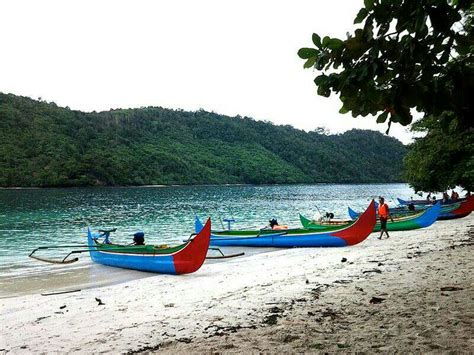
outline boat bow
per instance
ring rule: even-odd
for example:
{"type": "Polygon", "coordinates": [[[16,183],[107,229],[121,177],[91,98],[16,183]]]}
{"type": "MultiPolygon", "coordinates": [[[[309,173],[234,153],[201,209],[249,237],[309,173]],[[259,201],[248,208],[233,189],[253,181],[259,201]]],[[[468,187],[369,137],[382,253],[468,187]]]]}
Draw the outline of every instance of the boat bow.
{"type": "Polygon", "coordinates": [[[375,201],[373,199],[370,204],[364,212],[358,219],[355,223],[348,228],[338,231],[332,232],[331,235],[345,240],[348,245],[354,245],[359,243],[366,239],[375,227],[376,221],[375,201]]]}

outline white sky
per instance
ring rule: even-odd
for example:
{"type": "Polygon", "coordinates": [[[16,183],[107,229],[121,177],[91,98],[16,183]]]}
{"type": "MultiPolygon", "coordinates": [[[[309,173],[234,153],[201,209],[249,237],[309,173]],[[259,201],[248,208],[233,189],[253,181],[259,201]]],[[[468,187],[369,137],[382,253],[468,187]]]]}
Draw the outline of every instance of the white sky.
{"type": "MultiPolygon", "coordinates": [[[[53,101],[62,106],[87,111],[146,106],[159,106],[189,110],[203,109],[232,116],[239,115],[281,124],[289,124],[308,131],[322,126],[334,133],[354,128],[365,128],[385,131],[386,125],[377,125],[374,118],[352,118],[351,114],[342,115],[337,113],[342,104],[334,94],[329,99],[316,95],[316,87],[313,82],[316,72],[303,68],[303,61],[295,54],[300,47],[311,45],[312,32],[322,35],[345,37],[345,33],[354,29],[353,20],[364,1],[354,0],[324,1],[204,0],[106,1],[100,0],[50,1],[1,0],[0,5],[0,91],[53,101]]],[[[403,127],[394,124],[390,134],[407,143],[412,135],[403,127]]]]}

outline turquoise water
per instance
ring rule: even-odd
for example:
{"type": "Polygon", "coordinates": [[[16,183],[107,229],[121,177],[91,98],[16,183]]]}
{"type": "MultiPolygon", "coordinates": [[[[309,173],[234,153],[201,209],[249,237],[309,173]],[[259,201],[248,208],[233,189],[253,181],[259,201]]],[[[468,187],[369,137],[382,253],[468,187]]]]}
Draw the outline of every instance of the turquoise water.
{"type": "MultiPolygon", "coordinates": [[[[4,283],[12,278],[32,277],[45,272],[53,273],[88,267],[92,264],[85,253],[79,263],[59,267],[34,261],[27,257],[30,251],[39,246],[59,244],[84,244],[88,226],[95,230],[100,228],[117,227],[117,231],[112,237],[115,243],[129,243],[134,232],[139,229],[145,232],[146,242],[150,244],[179,243],[193,232],[193,216],[197,214],[202,217],[210,216],[216,229],[221,229],[220,218],[232,217],[237,220],[235,228],[250,226],[263,227],[271,217],[277,218],[280,223],[299,227],[298,212],[311,217],[318,211],[335,213],[338,217],[347,218],[347,207],[350,206],[358,210],[365,208],[373,196],[384,195],[391,205],[395,205],[395,197],[409,198],[415,194],[406,184],[373,184],[347,185],[319,184],[312,185],[230,186],[186,186],[164,187],[44,189],[12,190],[0,190],[0,277],[4,283]]],[[[55,255],[65,255],[57,251],[55,255]]]]}

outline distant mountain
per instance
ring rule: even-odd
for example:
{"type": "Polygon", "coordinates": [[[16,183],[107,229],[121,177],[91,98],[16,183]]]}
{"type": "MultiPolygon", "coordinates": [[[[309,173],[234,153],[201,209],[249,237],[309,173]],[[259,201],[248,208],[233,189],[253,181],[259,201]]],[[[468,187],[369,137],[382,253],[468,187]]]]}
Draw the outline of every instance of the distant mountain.
{"type": "Polygon", "coordinates": [[[249,118],[229,117],[205,111],[191,112],[154,107],[114,110],[97,113],[87,113],[59,107],[55,104],[9,94],[0,94],[0,186],[73,186],[106,185],[180,184],[267,183],[316,183],[395,182],[401,180],[402,160],[407,150],[398,140],[373,131],[353,130],[337,135],[326,135],[320,132],[307,132],[288,126],[279,126],[249,118]]]}

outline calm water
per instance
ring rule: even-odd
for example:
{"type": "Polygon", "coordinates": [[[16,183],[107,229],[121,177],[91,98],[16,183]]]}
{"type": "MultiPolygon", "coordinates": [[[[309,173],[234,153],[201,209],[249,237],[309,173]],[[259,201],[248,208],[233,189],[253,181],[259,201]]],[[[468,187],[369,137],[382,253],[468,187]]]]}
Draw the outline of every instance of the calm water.
{"type": "MultiPolygon", "coordinates": [[[[45,274],[53,274],[57,278],[71,279],[77,269],[94,267],[85,253],[79,262],[68,266],[44,264],[28,258],[29,252],[38,246],[60,244],[84,244],[88,225],[95,230],[100,228],[115,227],[119,229],[112,237],[115,242],[129,243],[134,232],[139,229],[144,231],[147,244],[178,243],[189,236],[193,229],[193,215],[212,217],[214,228],[221,229],[221,218],[232,217],[237,220],[235,228],[250,226],[264,226],[273,216],[282,224],[299,226],[298,212],[311,217],[318,211],[335,213],[338,217],[347,218],[347,205],[361,210],[366,207],[373,196],[384,195],[391,205],[395,205],[394,197],[411,197],[414,192],[405,184],[337,185],[318,184],[314,185],[228,186],[199,186],[120,188],[35,189],[29,190],[0,190],[0,288],[0,297],[13,290],[12,285],[22,289],[21,282],[42,284],[45,274]]],[[[96,267],[91,277],[101,277],[96,267]]],[[[126,277],[131,278],[138,274],[128,273],[126,277]]],[[[118,270],[118,280],[122,277],[118,270]]]]}

